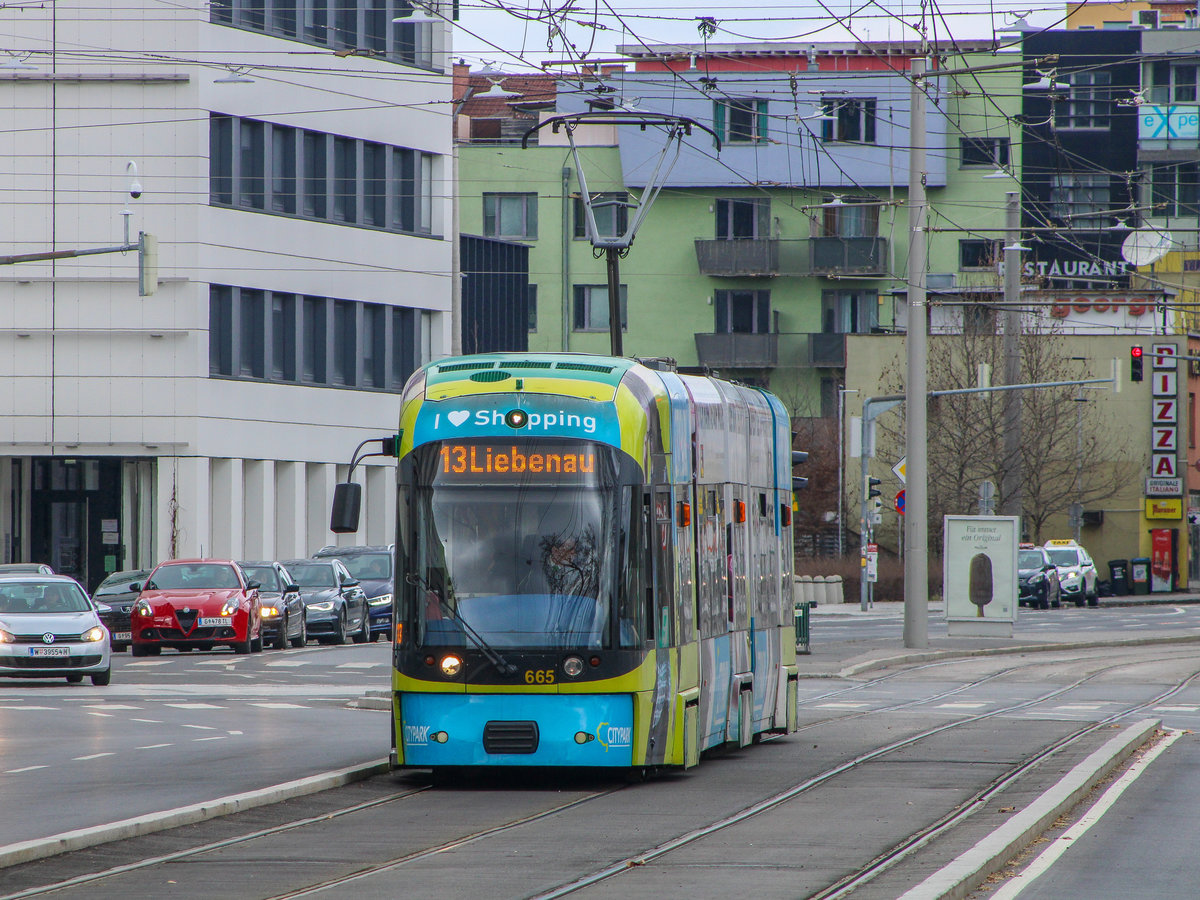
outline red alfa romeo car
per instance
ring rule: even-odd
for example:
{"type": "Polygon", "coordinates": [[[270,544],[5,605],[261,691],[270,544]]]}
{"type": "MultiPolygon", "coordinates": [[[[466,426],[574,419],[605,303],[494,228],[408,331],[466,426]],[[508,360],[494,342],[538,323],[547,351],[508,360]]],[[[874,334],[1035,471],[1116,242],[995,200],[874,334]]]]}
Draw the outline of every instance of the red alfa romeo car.
{"type": "Polygon", "coordinates": [[[140,588],[140,594],[131,612],[131,649],[134,656],[158,655],[164,645],[182,651],[211,649],[218,646],[229,646],[237,653],[259,652],[263,649],[259,582],[249,580],[234,560],[199,560],[173,560],[159,564],[140,588]]]}

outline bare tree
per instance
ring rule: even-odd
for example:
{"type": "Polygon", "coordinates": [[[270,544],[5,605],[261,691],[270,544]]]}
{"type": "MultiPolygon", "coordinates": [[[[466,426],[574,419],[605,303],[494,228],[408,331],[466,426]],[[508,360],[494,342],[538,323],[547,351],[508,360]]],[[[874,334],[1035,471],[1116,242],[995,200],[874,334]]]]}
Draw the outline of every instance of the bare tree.
{"type": "MultiPolygon", "coordinates": [[[[1086,506],[1115,495],[1129,477],[1124,464],[1130,457],[1129,435],[1120,433],[1100,404],[1087,402],[1090,391],[1073,386],[1021,390],[1022,413],[1020,461],[1024,532],[1038,542],[1050,517],[1067,512],[1073,502],[1086,506]]],[[[937,534],[943,515],[972,514],[978,510],[979,485],[990,480],[997,488],[1005,483],[1006,467],[1003,443],[1003,396],[997,393],[936,398],[929,403],[927,452],[930,526],[937,534]]],[[[931,391],[976,387],[980,363],[1002,370],[1002,338],[988,329],[967,329],[961,334],[930,337],[927,380],[931,391]]],[[[1058,332],[1030,330],[1021,336],[1021,381],[1028,384],[1097,377],[1086,370],[1086,361],[1071,358],[1065,337],[1058,332]]],[[[880,422],[880,442],[898,449],[903,447],[902,419],[880,422]]],[[[884,372],[885,389],[900,392],[901,378],[895,370],[884,372]]],[[[997,496],[997,509],[1005,498],[997,496]]]]}
{"type": "Polygon", "coordinates": [[[795,475],[808,478],[807,486],[795,492],[795,510],[793,518],[796,549],[800,555],[814,555],[820,545],[819,535],[832,535],[830,543],[836,544],[839,472],[838,453],[838,424],[835,418],[819,416],[820,411],[807,396],[802,396],[798,388],[790,390],[785,387],[777,392],[785,407],[792,412],[791,427],[794,438],[791,448],[808,452],[808,461],[794,469],[795,475]]]}

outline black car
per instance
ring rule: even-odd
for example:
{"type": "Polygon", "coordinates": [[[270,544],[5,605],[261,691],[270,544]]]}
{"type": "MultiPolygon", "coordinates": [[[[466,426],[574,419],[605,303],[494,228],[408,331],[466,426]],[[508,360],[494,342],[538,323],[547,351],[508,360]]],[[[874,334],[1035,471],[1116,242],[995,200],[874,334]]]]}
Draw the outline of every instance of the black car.
{"type": "Polygon", "coordinates": [[[113,573],[106,577],[97,587],[92,596],[101,621],[109,631],[112,652],[123,652],[131,643],[131,611],[139,596],[139,592],[130,588],[139,587],[150,573],[150,570],[128,570],[113,573]]]}
{"type": "Polygon", "coordinates": [[[370,621],[370,636],[373,641],[382,636],[390,640],[393,621],[393,548],[388,546],[354,546],[348,547],[326,546],[314,554],[314,559],[336,559],[341,561],[353,577],[358,580],[367,597],[370,621]]]}
{"type": "Polygon", "coordinates": [[[356,643],[368,642],[370,628],[366,594],[342,563],[335,559],[298,559],[284,562],[284,566],[299,587],[306,609],[307,636],[315,638],[322,644],[343,644],[348,636],[356,643]]]}
{"type": "Polygon", "coordinates": [[[1047,609],[1051,607],[1057,608],[1061,607],[1061,595],[1058,569],[1043,547],[1020,547],[1018,555],[1019,605],[1047,609]]]}
{"type": "Polygon", "coordinates": [[[281,563],[273,561],[238,561],[247,578],[260,582],[259,592],[262,620],[262,637],[265,644],[276,649],[285,649],[289,642],[293,648],[302,648],[307,642],[307,628],[305,604],[298,586],[293,582],[292,577],[281,563]]]}

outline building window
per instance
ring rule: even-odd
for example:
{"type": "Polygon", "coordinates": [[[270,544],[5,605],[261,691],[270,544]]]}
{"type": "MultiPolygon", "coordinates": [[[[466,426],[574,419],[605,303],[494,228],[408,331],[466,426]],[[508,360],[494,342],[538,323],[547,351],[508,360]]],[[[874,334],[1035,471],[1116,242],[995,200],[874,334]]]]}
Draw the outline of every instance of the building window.
{"type": "Polygon", "coordinates": [[[959,241],[959,270],[996,270],[998,263],[1003,259],[1002,242],[996,240],[978,239],[964,239],[959,241]]]}
{"type": "Polygon", "coordinates": [[[714,101],[714,129],[723,144],[754,143],[765,143],[768,135],[768,103],[767,99],[749,98],[730,98],[714,101]]]}
{"type": "Polygon", "coordinates": [[[234,329],[232,317],[233,303],[233,288],[214,285],[210,287],[209,334],[210,364],[210,374],[228,376],[233,376],[233,358],[232,354],[234,329]]]}
{"type": "Polygon", "coordinates": [[[1174,103],[1192,104],[1197,102],[1198,95],[1197,88],[1198,73],[1200,68],[1194,61],[1174,63],[1168,60],[1158,60],[1151,64],[1151,80],[1148,101],[1156,105],[1168,105],[1174,103]]]}
{"type": "Polygon", "coordinates": [[[528,299],[527,303],[528,313],[528,331],[532,333],[538,331],[538,317],[537,310],[538,288],[537,284],[530,284],[528,287],[528,299]]]}
{"type": "Polygon", "coordinates": [[[742,239],[765,238],[770,236],[770,198],[755,198],[753,199],[717,199],[715,203],[717,239],[742,239]]]}
{"type": "Polygon", "coordinates": [[[425,311],[368,303],[216,285],[209,286],[210,375],[282,383],[366,388],[380,390],[401,388],[413,370],[431,357],[430,317],[425,311]]]}
{"type": "Polygon", "coordinates": [[[849,142],[876,143],[876,100],[872,98],[824,98],[822,102],[821,137],[824,142],[849,142]]]}
{"type": "Polygon", "coordinates": [[[992,168],[1008,166],[1010,157],[1010,142],[1008,137],[1000,138],[960,138],[960,168],[980,167],[992,168]]]}
{"type": "Polygon", "coordinates": [[[878,325],[878,296],[876,291],[822,291],[822,329],[824,333],[854,334],[869,333],[878,325]]]}
{"type": "MultiPolygon", "coordinates": [[[[573,330],[579,332],[610,332],[610,327],[608,285],[574,285],[573,330]]],[[[619,288],[619,298],[622,331],[628,331],[627,302],[627,285],[621,284],[619,288]]]]}
{"type": "Polygon", "coordinates": [[[822,207],[822,237],[858,238],[863,237],[878,237],[880,203],[872,198],[860,200],[851,199],[838,201],[831,197],[822,207]]]}
{"type": "Polygon", "coordinates": [[[1200,215],[1200,164],[1189,162],[1153,166],[1149,173],[1151,196],[1150,202],[1154,208],[1145,214],[1149,217],[1184,217],[1195,218],[1200,215]]]}
{"type": "Polygon", "coordinates": [[[1107,130],[1110,126],[1111,96],[1111,74],[1106,71],[1073,72],[1059,79],[1068,82],[1067,98],[1055,104],[1055,128],[1062,130],[1107,130]]]}
{"type": "Polygon", "coordinates": [[[283,293],[272,293],[271,345],[272,380],[291,382],[296,380],[296,299],[294,295],[283,293]]]}
{"type": "MultiPolygon", "coordinates": [[[[627,228],[629,195],[625,192],[601,192],[592,194],[592,210],[600,237],[609,238],[623,236],[627,228]]],[[[573,201],[574,213],[574,238],[579,239],[587,238],[587,219],[582,197],[575,197],[573,201]]]]}
{"type": "Polygon", "coordinates": [[[1100,228],[1107,224],[1102,217],[1094,215],[1111,209],[1111,177],[1106,174],[1074,174],[1070,175],[1057,175],[1052,178],[1049,199],[1051,217],[1063,221],[1068,221],[1075,217],[1081,217],[1080,227],[1100,228]]]}
{"type": "Polygon", "coordinates": [[[214,114],[210,120],[210,200],[213,204],[423,235],[432,234],[433,205],[432,190],[434,156],[419,151],[296,129],[248,119],[239,119],[214,114]],[[387,168],[390,152],[395,173],[389,180],[387,168]],[[270,172],[265,164],[269,152],[270,172]]]}
{"type": "Polygon", "coordinates": [[[488,237],[523,240],[532,240],[537,238],[537,203],[538,195],[534,193],[484,193],[483,198],[483,213],[484,235],[488,237]]]}
{"type": "Polygon", "coordinates": [[[714,333],[746,333],[763,334],[771,332],[770,300],[770,292],[766,290],[717,290],[714,295],[714,308],[715,314],[714,333]]]}
{"type": "Polygon", "coordinates": [[[403,19],[410,16],[415,8],[408,0],[309,0],[216,0],[210,7],[210,20],[214,23],[283,37],[316,45],[370,50],[373,56],[406,65],[433,68],[432,38],[434,25],[427,21],[408,22],[403,19]]]}
{"type": "Polygon", "coordinates": [[[296,213],[296,184],[297,180],[296,159],[296,129],[277,126],[271,126],[272,166],[271,177],[272,211],[291,214],[296,213]]]}

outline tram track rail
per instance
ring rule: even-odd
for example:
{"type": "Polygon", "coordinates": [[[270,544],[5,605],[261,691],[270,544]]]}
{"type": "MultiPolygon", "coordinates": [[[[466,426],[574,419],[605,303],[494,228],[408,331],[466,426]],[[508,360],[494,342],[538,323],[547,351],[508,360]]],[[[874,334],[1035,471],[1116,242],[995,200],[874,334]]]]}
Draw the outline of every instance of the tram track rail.
{"type": "MultiPolygon", "coordinates": [[[[1143,659],[1110,664],[1034,697],[998,708],[958,718],[863,752],[785,789],[652,848],[628,856],[535,896],[538,900],[569,895],[665,857],[672,852],[729,829],[753,817],[776,808],[867,763],[952,730],[1035,707],[1062,697],[1111,671],[1147,664],[1143,659]]],[[[843,897],[956,826],[1044,760],[1115,721],[1167,700],[1200,679],[1200,670],[1148,698],[1128,705],[1053,742],[997,778],[942,817],[812,896],[826,900],[843,897]]],[[[416,797],[432,790],[428,784],[397,793],[241,834],[10,893],[0,894],[0,900],[20,900],[96,883],[155,866],[182,861],[309,826],[342,819],[416,797]]],[[[269,900],[288,900],[310,896],[434,857],[577,809],[589,803],[628,789],[627,784],[594,791],[537,812],[426,847],[362,866],[350,872],[286,892],[271,895],[269,900]]],[[[803,730],[834,725],[866,716],[914,708],[966,691],[1015,671],[1012,666],[919,698],[805,724],[803,730]]],[[[846,690],[862,689],[887,681],[902,673],[892,673],[846,690]]],[[[943,661],[906,670],[910,672],[947,664],[943,661]]],[[[804,705],[810,705],[839,691],[808,699],[804,705]]]]}

